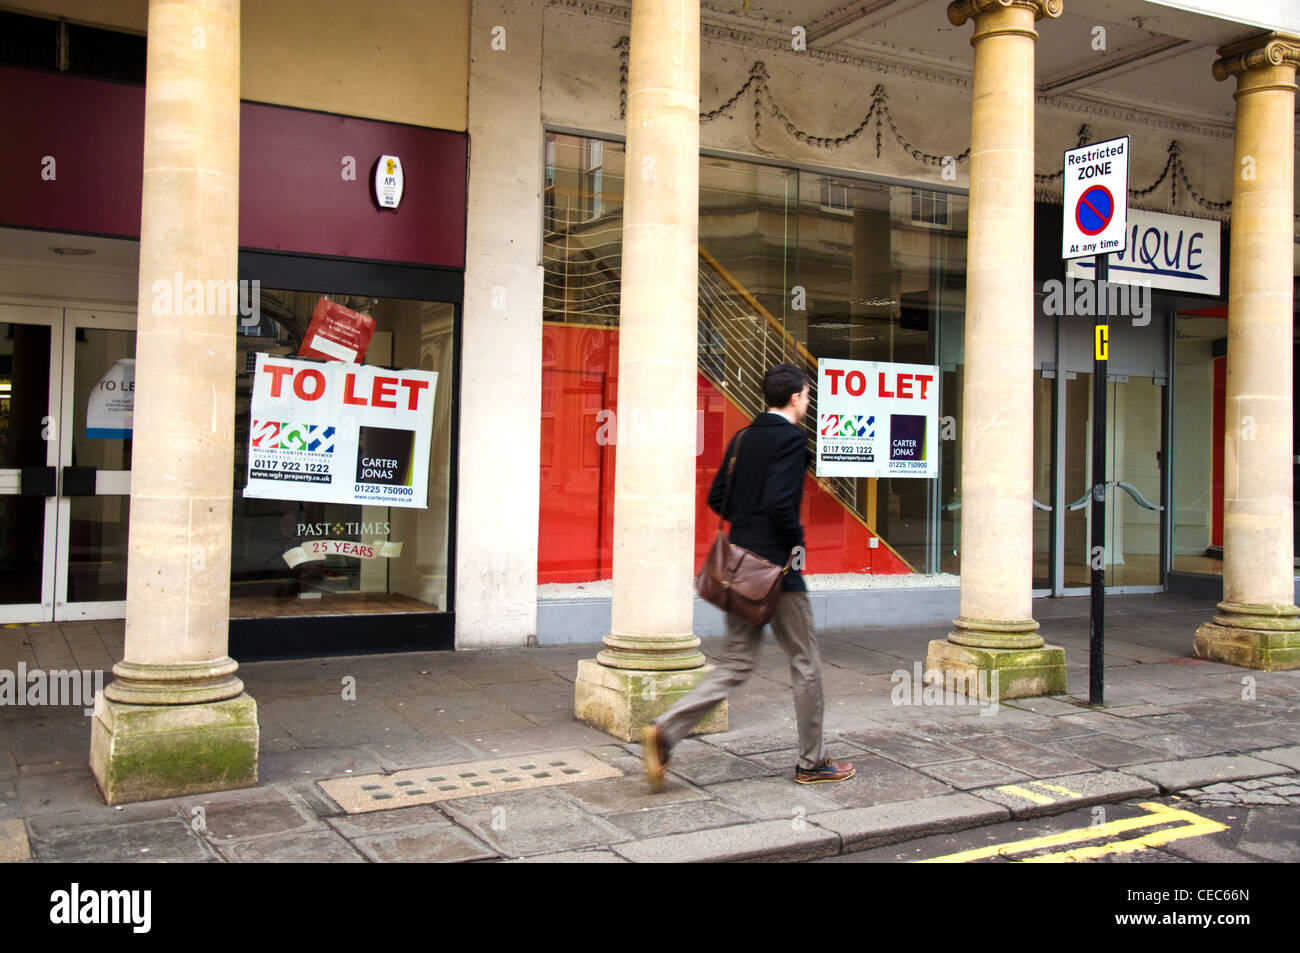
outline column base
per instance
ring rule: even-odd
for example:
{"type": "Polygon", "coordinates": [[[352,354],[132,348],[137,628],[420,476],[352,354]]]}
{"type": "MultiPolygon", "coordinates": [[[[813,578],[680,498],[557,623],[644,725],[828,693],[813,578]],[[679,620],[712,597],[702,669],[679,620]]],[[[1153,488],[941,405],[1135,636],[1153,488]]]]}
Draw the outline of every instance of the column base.
{"type": "MultiPolygon", "coordinates": [[[[643,727],[664,712],[699,684],[713,669],[712,664],[686,670],[643,670],[610,668],[593,659],[579,660],[575,689],[575,717],[624,741],[639,741],[643,727]]],[[[727,702],[723,701],[703,718],[691,734],[723,732],[728,731],[727,702]]]]}
{"type": "Polygon", "coordinates": [[[1300,631],[1241,627],[1221,623],[1229,620],[1223,616],[1217,616],[1214,622],[1203,624],[1196,630],[1192,657],[1266,671],[1300,670],[1300,631]]]}
{"type": "Polygon", "coordinates": [[[962,678],[961,684],[987,691],[989,697],[995,700],[1063,694],[1067,691],[1065,656],[1063,648],[1044,644],[1035,648],[990,648],[956,644],[947,640],[939,639],[930,641],[926,661],[926,670],[936,669],[945,673],[952,672],[962,678]]]}
{"type": "Polygon", "coordinates": [[[219,701],[182,705],[137,705],[111,701],[100,694],[92,721],[90,767],[108,805],[256,786],[259,734],[255,701],[245,693],[219,701]]]}

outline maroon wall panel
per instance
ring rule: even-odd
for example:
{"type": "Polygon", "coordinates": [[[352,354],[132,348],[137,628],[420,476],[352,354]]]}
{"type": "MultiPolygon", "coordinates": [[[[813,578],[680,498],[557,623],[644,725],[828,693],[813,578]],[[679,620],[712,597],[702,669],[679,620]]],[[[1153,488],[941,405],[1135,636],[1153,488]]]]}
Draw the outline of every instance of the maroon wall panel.
{"type": "Polygon", "coordinates": [[[240,219],[241,247],[308,252],[337,256],[464,267],[467,137],[458,133],[244,103],[241,115],[240,219]],[[374,163],[382,153],[400,156],[405,177],[403,199],[397,210],[379,210],[371,196],[374,163]],[[355,181],[343,179],[345,156],[355,159],[355,181]]]}
{"type": "Polygon", "coordinates": [[[0,224],[53,230],[138,237],[140,224],[144,88],[0,66],[0,116],[4,117],[5,141],[0,151],[0,224]],[[56,179],[42,180],[43,157],[54,157],[56,179]]]}
{"type": "MultiPolygon", "coordinates": [[[[465,134],[250,103],[241,106],[240,246],[248,248],[463,268],[465,247],[467,140],[465,134]],[[381,211],[371,198],[372,167],[380,154],[399,155],[406,177],[401,208],[381,211]],[[344,158],[355,159],[355,179],[344,179],[344,158]]],[[[135,237],[139,236],[144,94],[141,87],[68,77],[46,72],[0,67],[0,115],[5,116],[9,141],[0,152],[0,225],[135,237]],[[57,178],[48,182],[41,179],[42,159],[55,156],[57,178]]]]}

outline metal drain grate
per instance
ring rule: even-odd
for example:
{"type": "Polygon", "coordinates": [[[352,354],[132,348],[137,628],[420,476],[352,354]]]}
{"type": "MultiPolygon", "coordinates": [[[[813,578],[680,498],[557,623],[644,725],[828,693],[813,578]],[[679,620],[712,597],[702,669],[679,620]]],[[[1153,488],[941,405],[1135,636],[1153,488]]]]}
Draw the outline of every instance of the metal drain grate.
{"type": "Polygon", "coordinates": [[[624,776],[623,772],[603,762],[584,751],[575,749],[423,768],[409,769],[391,774],[376,774],[319,781],[320,788],[349,814],[387,810],[444,800],[624,776]]]}

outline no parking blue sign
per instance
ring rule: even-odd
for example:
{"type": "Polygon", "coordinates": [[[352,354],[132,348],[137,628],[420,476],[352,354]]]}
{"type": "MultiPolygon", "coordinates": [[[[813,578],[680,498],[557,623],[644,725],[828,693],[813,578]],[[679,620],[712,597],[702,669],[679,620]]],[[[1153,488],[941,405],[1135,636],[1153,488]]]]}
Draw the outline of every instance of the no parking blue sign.
{"type": "Polygon", "coordinates": [[[1122,252],[1126,246],[1127,196],[1129,138],[1123,137],[1066,151],[1064,155],[1064,200],[1062,257],[1066,259],[1122,252]]]}

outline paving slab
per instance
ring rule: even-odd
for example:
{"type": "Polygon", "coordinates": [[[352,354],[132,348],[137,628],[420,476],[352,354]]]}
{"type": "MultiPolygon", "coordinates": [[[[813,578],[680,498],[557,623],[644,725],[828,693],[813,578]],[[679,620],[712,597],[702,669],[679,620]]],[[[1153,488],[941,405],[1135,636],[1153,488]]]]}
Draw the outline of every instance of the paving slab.
{"type": "Polygon", "coordinates": [[[233,793],[239,796],[186,798],[181,801],[181,814],[190,819],[191,826],[205,835],[210,842],[217,843],[264,835],[293,833],[324,826],[298,800],[284,791],[272,789],[252,789],[233,793]]]}
{"type": "Polygon", "coordinates": [[[967,790],[993,784],[1006,783],[1028,779],[1028,775],[1018,770],[999,763],[982,759],[969,759],[969,760],[945,762],[920,767],[918,770],[956,789],[967,790]]]}
{"type": "Polygon", "coordinates": [[[364,859],[350,844],[333,830],[328,829],[295,834],[269,836],[218,846],[220,853],[230,862],[260,863],[364,863],[364,859]]]}
{"type": "Polygon", "coordinates": [[[30,847],[24,823],[21,818],[0,820],[0,863],[16,863],[30,859],[30,847]]]}
{"type": "MultiPolygon", "coordinates": [[[[371,742],[361,747],[373,756],[375,762],[384,769],[392,771],[414,767],[474,760],[478,756],[474,748],[452,736],[441,736],[431,737],[422,735],[415,737],[408,737],[371,742]]],[[[363,771],[357,771],[354,767],[354,773],[368,773],[363,771]]]]}
{"type": "Polygon", "coordinates": [[[785,862],[808,860],[835,855],[840,850],[840,838],[838,834],[801,819],[763,821],[727,827],[647,838],[613,846],[614,851],[629,860],[641,863],[751,862],[778,860],[785,862]]]}
{"type": "Polygon", "coordinates": [[[1141,736],[1140,745],[1158,750],[1167,754],[1180,757],[1199,757],[1222,753],[1231,749],[1216,745],[1204,740],[1179,733],[1167,732],[1158,732],[1141,736]]]}
{"type": "Polygon", "coordinates": [[[1049,716],[1076,714],[1080,713],[1081,709],[1078,705],[1048,697],[1033,697],[1035,698],[1012,699],[1002,702],[1002,704],[1013,708],[1049,716]]]}
{"type": "Polygon", "coordinates": [[[968,753],[949,744],[930,740],[904,732],[894,730],[870,732],[844,732],[844,738],[853,744],[894,761],[910,767],[964,759],[969,757],[968,753]]]}
{"type": "Polygon", "coordinates": [[[1131,740],[1141,740],[1142,736],[1155,733],[1161,729],[1148,724],[1146,720],[1125,719],[1102,711],[1090,711],[1061,716],[1059,720],[1064,723],[1077,725],[1093,729],[1100,733],[1131,740]]]}
{"type": "Polygon", "coordinates": [[[1019,784],[991,786],[970,792],[983,799],[1007,808],[1015,818],[1027,818],[1055,814],[1095,804],[1119,802],[1133,798],[1156,796],[1158,789],[1153,783],[1131,775],[1112,771],[1102,771],[1039,779],[1019,784]]]}
{"type": "Polygon", "coordinates": [[[774,771],[748,759],[735,756],[698,740],[690,739],[673,746],[667,771],[696,785],[703,785],[770,774],[774,771]]]}
{"type": "Polygon", "coordinates": [[[106,805],[88,766],[79,769],[20,777],[13,782],[24,816],[28,817],[84,809],[102,808],[106,805]]]}
{"type": "Polygon", "coordinates": [[[609,850],[597,849],[596,850],[560,852],[502,861],[504,863],[629,863],[629,861],[609,850]]]}
{"type": "Polygon", "coordinates": [[[342,747],[328,746],[296,749],[292,751],[264,753],[259,759],[258,770],[259,782],[267,784],[282,782],[290,783],[305,780],[314,780],[358,774],[373,773],[384,769],[380,759],[365,747],[342,747]]]}
{"type": "Polygon", "coordinates": [[[371,860],[377,862],[457,862],[492,859],[498,856],[495,850],[455,825],[448,824],[443,826],[421,828],[354,839],[353,846],[371,860]]]}
{"type": "Polygon", "coordinates": [[[443,802],[442,809],[475,837],[505,856],[514,857],[572,849],[601,846],[628,839],[626,833],[584,810],[574,801],[565,797],[556,789],[533,790],[466,798],[443,802]]]}
{"type": "Polygon", "coordinates": [[[603,820],[636,838],[647,838],[711,828],[731,826],[748,822],[751,818],[723,804],[711,800],[678,803],[660,808],[647,808],[625,813],[603,815],[603,820]]]}
{"type": "Polygon", "coordinates": [[[823,794],[821,789],[852,783],[854,779],[841,782],[805,785],[783,777],[765,777],[723,782],[707,786],[705,791],[728,806],[752,819],[792,819],[814,813],[838,809],[842,806],[823,794]]]}
{"type": "Polygon", "coordinates": [[[1106,735],[1100,734],[1088,737],[1063,739],[1052,743],[1051,747],[1055,750],[1081,759],[1103,768],[1114,768],[1146,761],[1161,761],[1165,756],[1164,752],[1143,745],[1106,735]]]}
{"type": "Polygon", "coordinates": [[[894,843],[920,835],[967,829],[1007,819],[1011,814],[1007,808],[969,794],[961,793],[845,810],[809,816],[808,821],[841,836],[845,852],[894,843]]]}
{"type": "Polygon", "coordinates": [[[1047,777],[1053,775],[1070,774],[1088,771],[1092,766],[1083,760],[1003,734],[977,735],[967,739],[957,738],[951,739],[953,744],[972,754],[989,761],[995,761],[1033,777],[1047,777]]]}
{"type": "Polygon", "coordinates": [[[1269,748],[1253,752],[1252,757],[1286,766],[1300,772],[1300,746],[1281,746],[1283,747],[1269,748]]]}
{"type": "Polygon", "coordinates": [[[326,818],[326,823],[346,838],[354,839],[418,828],[439,827],[450,827],[453,823],[433,805],[419,805],[411,807],[354,815],[344,814],[326,818]]]}
{"type": "Polygon", "coordinates": [[[1133,765],[1126,769],[1126,773],[1150,780],[1166,792],[1179,791],[1187,788],[1206,787],[1217,782],[1226,782],[1275,775],[1277,771],[1274,763],[1243,755],[1222,755],[1209,757],[1133,765]]]}
{"type": "Polygon", "coordinates": [[[681,778],[667,774],[663,790],[657,793],[651,791],[644,775],[642,764],[624,767],[624,777],[564,785],[565,794],[580,803],[583,808],[594,814],[622,813],[689,801],[707,800],[710,794],[681,778]]]}
{"type": "Polygon", "coordinates": [[[132,862],[208,862],[218,859],[212,849],[197,836],[182,817],[95,828],[87,827],[68,832],[39,834],[32,830],[30,839],[33,857],[41,862],[72,863],[132,862]]]}

